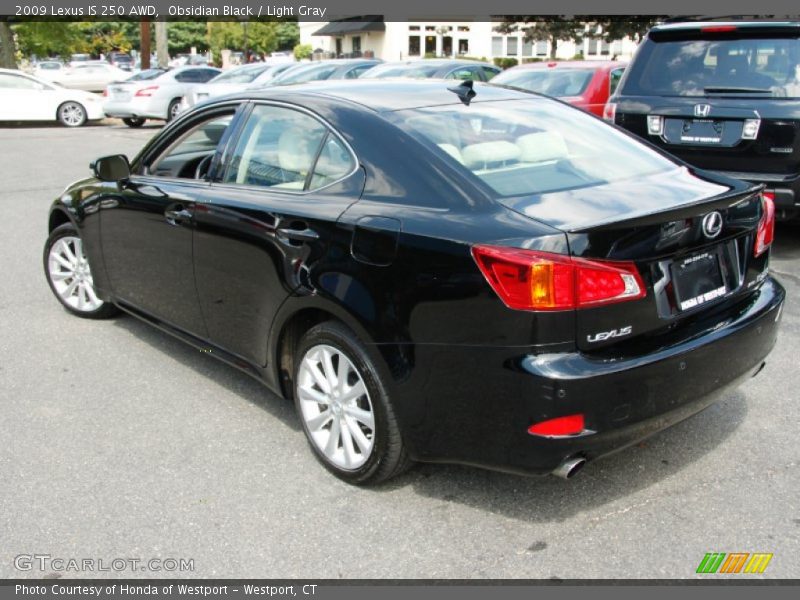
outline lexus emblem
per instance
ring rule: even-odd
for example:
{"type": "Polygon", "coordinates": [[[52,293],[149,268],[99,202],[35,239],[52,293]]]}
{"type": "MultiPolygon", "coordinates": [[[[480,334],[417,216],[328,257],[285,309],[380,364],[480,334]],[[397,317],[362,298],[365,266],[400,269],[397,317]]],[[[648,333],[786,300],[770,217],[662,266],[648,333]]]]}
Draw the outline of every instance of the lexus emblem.
{"type": "Polygon", "coordinates": [[[709,213],[703,218],[702,225],[703,232],[707,238],[713,239],[719,235],[722,229],[723,221],[722,215],[719,212],[716,211],[709,213]]]}
{"type": "Polygon", "coordinates": [[[698,104],[694,106],[694,116],[699,117],[705,118],[710,114],[711,108],[710,104],[698,104]]]}

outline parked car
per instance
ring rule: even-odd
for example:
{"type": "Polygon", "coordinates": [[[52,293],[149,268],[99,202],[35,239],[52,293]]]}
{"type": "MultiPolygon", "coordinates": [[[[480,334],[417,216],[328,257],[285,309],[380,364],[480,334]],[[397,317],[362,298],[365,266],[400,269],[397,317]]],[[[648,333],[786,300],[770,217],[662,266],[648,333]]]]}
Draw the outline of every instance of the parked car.
{"type": "Polygon", "coordinates": [[[345,79],[356,79],[376,65],[382,62],[377,59],[331,59],[298,64],[291,66],[269,81],[251,84],[248,89],[258,89],[270,86],[277,86],[290,85],[315,81],[345,79]]]}
{"type": "Polygon", "coordinates": [[[612,61],[551,61],[525,64],[508,69],[491,80],[493,84],[502,85],[539,93],[558,98],[601,117],[609,97],[615,90],[621,78],[627,63],[612,61]]]}
{"type": "Polygon", "coordinates": [[[132,71],[134,66],[134,60],[129,54],[121,52],[110,52],[107,58],[108,63],[124,71],[132,71]]]}
{"type": "Polygon", "coordinates": [[[181,110],[185,110],[206,99],[214,96],[241,91],[251,86],[259,86],[266,85],[288,69],[298,63],[286,63],[276,64],[256,63],[233,68],[223,72],[205,84],[195,87],[191,93],[184,96],[181,106],[181,110]]]}
{"type": "Polygon", "coordinates": [[[709,22],[677,22],[654,27],[646,37],[607,107],[606,115],[608,119],[698,167],[764,185],[775,202],[778,219],[800,218],[800,113],[800,22],[713,21],[709,22]]]}
{"type": "Polygon", "coordinates": [[[61,61],[55,60],[44,60],[36,63],[33,68],[32,74],[36,77],[50,81],[56,80],[60,79],[66,67],[61,61]]]}
{"type": "Polygon", "coordinates": [[[128,127],[141,127],[147,119],[154,119],[170,121],[180,112],[180,107],[183,97],[191,92],[195,86],[205,83],[221,73],[219,69],[202,66],[200,67],[184,67],[156,73],[131,81],[125,81],[108,86],[104,108],[105,114],[110,117],[121,118],[128,127]]]}
{"type": "Polygon", "coordinates": [[[80,53],[71,54],[69,64],[70,68],[86,62],[92,61],[92,58],[90,54],[80,53]]]}
{"type": "Polygon", "coordinates": [[[687,168],[685,164],[588,114],[543,96],[472,82],[360,80],[275,88],[213,99],[180,116],[151,141],[131,163],[121,154],[96,160],[93,177],[69,186],[52,205],[44,257],[45,273],[56,299],[74,315],[98,319],[125,310],[249,373],[295,403],[302,427],[317,458],[335,475],[354,483],[376,482],[402,471],[412,460],[458,462],[523,473],[573,475],[585,462],[634,442],[702,410],[734,386],[759,372],[776,340],[785,292],[767,269],[774,226],[772,205],[756,185],[687,168]]]}
{"type": "Polygon", "coordinates": [[[65,70],[53,80],[68,88],[94,92],[102,92],[110,82],[125,81],[132,74],[103,61],[87,61],[65,70]]]}
{"type": "Polygon", "coordinates": [[[363,74],[365,79],[380,78],[430,78],[486,81],[490,80],[501,72],[500,68],[488,63],[453,59],[425,59],[399,62],[385,63],[377,66],[363,74]]]}
{"type": "Polygon", "coordinates": [[[86,92],[67,89],[56,84],[15,70],[0,69],[0,121],[57,121],[68,127],[75,127],[83,125],[90,120],[103,119],[101,96],[86,92]]]}

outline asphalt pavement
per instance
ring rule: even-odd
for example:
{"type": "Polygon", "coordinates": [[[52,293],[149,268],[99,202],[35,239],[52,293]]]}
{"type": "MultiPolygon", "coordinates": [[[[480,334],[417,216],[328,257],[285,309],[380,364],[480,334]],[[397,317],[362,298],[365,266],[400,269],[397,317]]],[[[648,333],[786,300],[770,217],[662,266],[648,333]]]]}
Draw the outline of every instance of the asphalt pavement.
{"type": "Polygon", "coordinates": [[[338,481],[317,464],[306,444],[292,406],[245,375],[132,318],[95,322],[69,316],[51,295],[41,268],[49,205],[68,183],[88,175],[91,158],[116,153],[135,154],[159,128],[130,129],[117,124],[71,130],[58,127],[0,127],[2,285],[0,296],[0,577],[190,576],[195,577],[404,578],[691,578],[706,552],[766,552],[774,555],[764,574],[732,577],[799,578],[800,566],[800,486],[797,433],[800,422],[800,227],[779,226],[771,266],[789,292],[780,339],[761,374],[704,412],[632,448],[589,465],[575,479],[527,478],[456,466],[422,465],[382,487],[362,490],[338,481]],[[192,571],[71,571],[60,559],[91,559],[108,567],[114,559],[193,559],[192,571]],[[25,570],[28,555],[49,555],[25,570]]]}

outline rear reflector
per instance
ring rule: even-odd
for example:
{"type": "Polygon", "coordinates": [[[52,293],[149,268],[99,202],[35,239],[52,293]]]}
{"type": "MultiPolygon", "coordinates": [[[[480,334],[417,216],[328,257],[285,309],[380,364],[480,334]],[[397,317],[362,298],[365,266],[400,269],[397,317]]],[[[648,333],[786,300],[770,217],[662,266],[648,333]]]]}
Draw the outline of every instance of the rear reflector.
{"type": "Polygon", "coordinates": [[[552,253],[506,247],[477,245],[472,248],[473,257],[488,283],[508,307],[516,310],[548,311],[578,309],[642,298],[646,295],[645,287],[634,262],[593,261],[552,253]]]}
{"type": "Polygon", "coordinates": [[[528,434],[548,437],[553,436],[564,436],[577,435],[584,431],[584,427],[585,423],[583,414],[575,414],[573,415],[563,416],[531,425],[528,429],[528,434]]]}
{"type": "Polygon", "coordinates": [[[774,239],[775,214],[774,193],[765,191],[761,193],[763,211],[761,220],[758,225],[754,247],[754,256],[758,257],[768,250],[774,239]]]}

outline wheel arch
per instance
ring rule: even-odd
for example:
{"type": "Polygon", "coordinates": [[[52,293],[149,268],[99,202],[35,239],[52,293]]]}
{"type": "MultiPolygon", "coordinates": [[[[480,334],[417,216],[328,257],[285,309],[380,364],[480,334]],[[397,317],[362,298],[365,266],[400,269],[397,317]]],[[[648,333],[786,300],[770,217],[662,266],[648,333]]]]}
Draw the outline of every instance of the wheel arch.
{"type": "Polygon", "coordinates": [[[397,378],[397,369],[390,368],[390,364],[397,364],[392,355],[398,352],[394,344],[376,345],[371,334],[359,321],[342,306],[318,297],[293,297],[286,300],[273,321],[270,335],[269,356],[273,365],[269,370],[269,377],[275,382],[275,387],[286,399],[293,400],[292,382],[294,371],[294,356],[297,345],[305,333],[320,323],[331,320],[337,321],[349,328],[362,343],[365,350],[389,383],[397,378]]]}
{"type": "Polygon", "coordinates": [[[52,209],[48,219],[48,233],[51,233],[55,229],[63,224],[70,223],[77,227],[77,225],[71,216],[67,211],[60,207],[58,205],[52,209]]]}
{"type": "Polygon", "coordinates": [[[62,107],[66,104],[73,103],[79,105],[83,110],[88,122],[88,113],[86,107],[83,102],[77,100],[71,99],[65,99],[58,104],[55,113],[55,119],[58,123],[60,121],[59,116],[62,107]]]}

